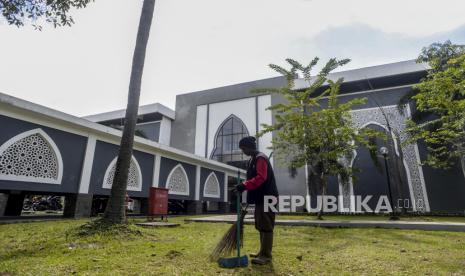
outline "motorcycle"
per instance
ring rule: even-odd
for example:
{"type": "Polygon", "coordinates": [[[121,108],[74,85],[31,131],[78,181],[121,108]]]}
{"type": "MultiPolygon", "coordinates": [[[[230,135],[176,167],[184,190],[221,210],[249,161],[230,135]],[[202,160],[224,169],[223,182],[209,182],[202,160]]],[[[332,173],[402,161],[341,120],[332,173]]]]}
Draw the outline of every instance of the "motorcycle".
{"type": "Polygon", "coordinates": [[[47,211],[45,210],[61,211],[63,207],[60,196],[49,196],[46,198],[40,198],[32,200],[32,204],[29,208],[29,205],[27,206],[23,205],[23,210],[25,207],[29,210],[32,208],[33,211],[47,211]]]}
{"type": "Polygon", "coordinates": [[[61,201],[61,197],[59,196],[52,196],[54,197],[50,197],[49,201],[48,199],[49,205],[49,209],[57,211],[61,211],[63,208],[62,202],[61,201]]]}
{"type": "Polygon", "coordinates": [[[23,204],[23,211],[30,211],[32,209],[33,205],[33,201],[29,199],[26,199],[23,204]]]}

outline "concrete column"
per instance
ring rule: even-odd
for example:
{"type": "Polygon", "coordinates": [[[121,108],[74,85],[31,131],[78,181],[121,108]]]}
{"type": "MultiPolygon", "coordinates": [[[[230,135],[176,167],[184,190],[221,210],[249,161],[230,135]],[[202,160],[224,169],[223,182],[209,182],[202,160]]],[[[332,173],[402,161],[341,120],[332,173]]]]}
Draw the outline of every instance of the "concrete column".
{"type": "Polygon", "coordinates": [[[65,200],[65,205],[64,209],[63,216],[69,218],[77,218],[90,217],[91,215],[92,204],[93,194],[69,194],[71,195],[66,195],[65,200]]]}
{"type": "Polygon", "coordinates": [[[161,121],[160,124],[159,141],[157,141],[161,144],[167,145],[169,146],[170,145],[171,129],[171,119],[167,118],[168,117],[163,116],[161,121]]]}
{"type": "Polygon", "coordinates": [[[228,175],[226,172],[224,175],[224,196],[223,201],[226,202],[228,201],[228,175]]]}
{"type": "Polygon", "coordinates": [[[202,214],[203,212],[203,205],[202,201],[187,201],[187,214],[202,214]]]}
{"type": "Polygon", "coordinates": [[[91,176],[94,157],[95,150],[96,146],[96,138],[92,136],[89,136],[87,143],[84,161],[81,173],[81,177],[80,181],[79,192],[81,194],[86,194],[89,192],[90,180],[91,176]]]}
{"type": "Polygon", "coordinates": [[[149,199],[147,198],[140,198],[140,214],[146,215],[148,214],[149,206],[149,199]]]}
{"type": "Polygon", "coordinates": [[[8,198],[6,206],[4,213],[5,216],[19,216],[21,215],[25,194],[21,193],[9,193],[8,198]]]}
{"type": "Polygon", "coordinates": [[[154,166],[153,174],[152,187],[158,187],[160,186],[159,183],[160,167],[161,161],[161,156],[162,155],[159,154],[155,155],[154,166]]]}
{"type": "Polygon", "coordinates": [[[196,172],[195,189],[195,200],[199,200],[200,198],[200,182],[201,172],[201,168],[198,164],[196,167],[196,172]]]}
{"type": "Polygon", "coordinates": [[[230,213],[230,206],[229,202],[220,202],[218,203],[219,205],[219,212],[222,213],[230,213]]]}
{"type": "Polygon", "coordinates": [[[4,215],[6,208],[8,200],[8,197],[9,195],[5,193],[0,193],[0,216],[4,216],[4,215]]]}

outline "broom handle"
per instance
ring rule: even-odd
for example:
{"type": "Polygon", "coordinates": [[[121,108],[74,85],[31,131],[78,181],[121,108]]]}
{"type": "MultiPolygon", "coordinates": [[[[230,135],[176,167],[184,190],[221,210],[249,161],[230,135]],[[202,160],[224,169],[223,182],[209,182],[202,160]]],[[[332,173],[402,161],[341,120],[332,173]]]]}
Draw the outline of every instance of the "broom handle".
{"type": "MultiPolygon", "coordinates": [[[[240,192],[237,192],[237,197],[236,201],[237,209],[237,256],[239,259],[240,255],[240,242],[241,244],[240,237],[241,226],[240,224],[241,208],[240,204],[241,194],[240,192]]],[[[240,173],[238,170],[237,180],[237,184],[240,184],[240,173]]]]}

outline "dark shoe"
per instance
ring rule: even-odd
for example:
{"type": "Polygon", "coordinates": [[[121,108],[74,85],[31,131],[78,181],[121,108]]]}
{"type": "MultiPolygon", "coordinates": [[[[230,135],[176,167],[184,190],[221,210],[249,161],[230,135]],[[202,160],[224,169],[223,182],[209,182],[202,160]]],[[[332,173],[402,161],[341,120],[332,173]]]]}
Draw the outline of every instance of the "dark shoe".
{"type": "Polygon", "coordinates": [[[253,264],[261,265],[265,265],[271,263],[272,259],[264,256],[259,256],[259,257],[252,259],[251,262],[253,264]]]}

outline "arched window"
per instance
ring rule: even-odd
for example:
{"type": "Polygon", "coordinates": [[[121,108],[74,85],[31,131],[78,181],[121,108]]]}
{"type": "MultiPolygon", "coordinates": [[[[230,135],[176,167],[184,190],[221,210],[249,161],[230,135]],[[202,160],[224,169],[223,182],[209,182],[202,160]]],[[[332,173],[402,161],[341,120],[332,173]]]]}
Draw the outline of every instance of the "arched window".
{"type": "Polygon", "coordinates": [[[59,149],[51,138],[41,129],[36,129],[27,131],[15,136],[0,146],[0,179],[8,180],[43,183],[54,184],[61,184],[63,172],[63,161],[59,149]]]}
{"type": "Polygon", "coordinates": [[[170,189],[169,190],[169,194],[181,195],[188,196],[189,194],[189,182],[187,174],[185,170],[181,164],[179,164],[173,168],[168,176],[166,188],[170,189]]]}
{"type": "Polygon", "coordinates": [[[206,197],[220,198],[220,186],[219,181],[215,173],[213,172],[211,172],[209,176],[207,178],[204,185],[203,196],[206,197]]]}
{"type": "Polygon", "coordinates": [[[242,166],[243,161],[249,159],[242,152],[239,148],[239,141],[244,137],[249,136],[248,130],[243,122],[239,118],[234,115],[230,115],[220,126],[215,136],[214,141],[215,145],[210,158],[221,162],[229,164],[238,166],[242,166]]]}
{"type": "MultiPolygon", "coordinates": [[[[127,190],[132,191],[142,191],[142,176],[140,167],[136,159],[132,155],[130,166],[128,177],[127,190]]],[[[115,174],[116,167],[117,157],[115,157],[110,164],[106,170],[104,179],[103,184],[103,188],[111,189],[113,182],[115,174]]]]}

